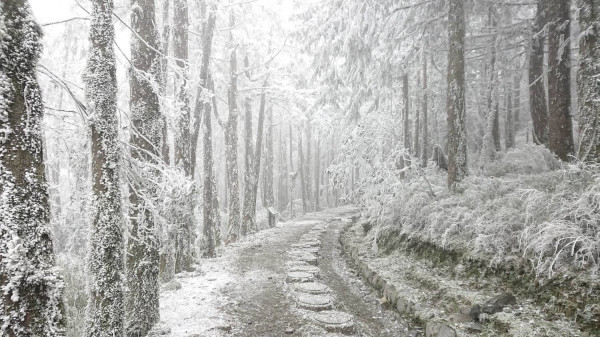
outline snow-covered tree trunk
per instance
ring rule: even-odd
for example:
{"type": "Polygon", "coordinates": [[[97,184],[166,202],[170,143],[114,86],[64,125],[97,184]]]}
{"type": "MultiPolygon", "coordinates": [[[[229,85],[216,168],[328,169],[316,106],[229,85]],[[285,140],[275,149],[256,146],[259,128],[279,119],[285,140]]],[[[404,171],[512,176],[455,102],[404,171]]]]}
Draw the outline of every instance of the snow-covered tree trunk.
{"type": "MultiPolygon", "coordinates": [[[[175,166],[181,168],[186,176],[193,180],[191,161],[190,107],[187,87],[188,75],[188,31],[189,27],[188,16],[188,5],[187,0],[174,0],[173,54],[176,66],[175,75],[176,92],[175,97],[176,124],[175,159],[175,166]]],[[[175,273],[191,269],[193,259],[194,225],[195,192],[187,190],[187,202],[180,206],[184,208],[177,212],[176,220],[179,225],[176,237],[176,244],[175,273]]]]}
{"type": "Polygon", "coordinates": [[[154,165],[161,160],[164,124],[160,109],[157,85],[161,77],[161,57],[159,53],[159,36],[156,27],[154,0],[131,0],[131,26],[133,33],[131,39],[130,107],[133,130],[131,138],[131,170],[138,173],[130,181],[130,207],[129,212],[130,226],[126,260],[128,293],[126,297],[126,333],[128,337],[143,337],[159,319],[159,241],[156,221],[151,211],[152,207],[149,201],[156,198],[156,187],[154,182],[160,173],[146,164],[154,165]]]}
{"type": "Polygon", "coordinates": [[[468,174],[467,161],[466,107],[465,104],[465,61],[464,57],[465,45],[465,17],[464,4],[463,0],[449,0],[448,25],[448,34],[449,44],[448,61],[447,84],[447,113],[448,135],[448,186],[451,188],[468,174]]]}
{"type": "Polygon", "coordinates": [[[600,162],[600,79],[597,74],[600,74],[600,46],[598,43],[598,39],[600,32],[600,1],[596,0],[579,0],[579,16],[582,33],[579,40],[580,52],[580,56],[578,76],[579,103],[580,124],[579,131],[580,139],[579,158],[591,162],[600,162]]]}
{"type": "Polygon", "coordinates": [[[34,20],[28,2],[24,0],[3,0],[0,4],[0,285],[2,292],[0,299],[0,336],[63,336],[65,326],[62,300],[63,282],[56,268],[49,225],[50,219],[50,206],[45,174],[42,132],[43,107],[41,94],[36,75],[36,68],[41,50],[41,29],[34,20]]]}
{"type": "Polygon", "coordinates": [[[288,178],[289,180],[289,190],[290,212],[290,218],[295,218],[294,209],[294,194],[295,180],[296,174],[292,174],[291,172],[294,172],[293,157],[293,131],[292,124],[290,123],[288,124],[289,130],[289,168],[290,174],[288,178]]]}
{"type": "MultiPolygon", "coordinates": [[[[238,161],[238,120],[237,97],[237,65],[236,50],[232,49],[230,57],[230,85],[228,95],[229,116],[226,123],[225,130],[226,162],[227,188],[229,200],[228,203],[228,227],[227,242],[235,242],[241,233],[240,222],[240,195],[239,184],[238,161]]],[[[236,24],[232,13],[230,23],[232,27],[236,24]]]]}
{"type": "MultiPolygon", "coordinates": [[[[161,50],[162,54],[161,61],[161,78],[160,83],[161,89],[160,93],[163,97],[166,96],[167,91],[168,71],[168,66],[169,44],[171,29],[169,22],[170,16],[169,17],[171,0],[162,0],[162,40],[161,42],[162,46],[161,50]]],[[[161,151],[164,162],[168,165],[170,162],[170,151],[168,139],[168,125],[165,112],[167,108],[163,107],[163,131],[162,147],[161,151]]]]}
{"type": "Polygon", "coordinates": [[[244,159],[244,196],[242,214],[241,235],[246,236],[253,228],[254,212],[251,208],[253,204],[252,198],[254,173],[253,172],[253,153],[254,155],[253,147],[252,124],[252,115],[250,98],[248,96],[245,100],[244,133],[245,150],[244,159]]]}
{"type": "MultiPolygon", "coordinates": [[[[217,254],[215,250],[219,240],[217,234],[219,224],[217,220],[219,212],[215,178],[214,173],[214,165],[212,143],[212,135],[211,106],[212,100],[210,96],[208,70],[212,47],[212,41],[216,17],[214,6],[207,8],[206,1],[202,1],[203,13],[208,16],[203,24],[202,39],[202,60],[200,74],[200,83],[199,92],[196,101],[196,110],[200,110],[204,112],[204,135],[203,139],[204,159],[203,214],[203,234],[206,241],[206,245],[205,257],[213,257],[217,254]]],[[[195,118],[200,119],[199,112],[195,118]]]]}
{"type": "Polygon", "coordinates": [[[423,167],[426,167],[428,164],[429,149],[428,120],[428,72],[427,65],[428,67],[427,56],[423,50],[422,61],[423,85],[423,123],[423,128],[422,132],[423,136],[423,140],[422,163],[423,167]]]}
{"type": "Polygon", "coordinates": [[[496,144],[496,134],[499,142],[499,135],[496,106],[497,100],[498,72],[496,68],[496,54],[498,38],[497,27],[497,20],[493,6],[490,6],[489,13],[490,26],[494,29],[492,43],[490,54],[490,78],[487,90],[487,101],[486,122],[483,140],[482,149],[481,166],[484,166],[495,159],[497,149],[496,144]]]}
{"type": "Polygon", "coordinates": [[[304,170],[304,156],[302,142],[303,144],[302,137],[302,132],[298,131],[298,153],[299,159],[298,168],[298,172],[300,176],[301,189],[301,193],[303,209],[303,213],[306,214],[307,210],[306,190],[305,185],[306,184],[304,170]]]}
{"type": "Polygon", "coordinates": [[[286,143],[287,139],[283,137],[283,127],[280,123],[279,130],[279,183],[278,202],[280,210],[284,210],[289,200],[288,190],[289,190],[288,186],[289,172],[287,162],[287,152],[286,154],[287,145],[286,143]]]}
{"type": "Polygon", "coordinates": [[[307,205],[307,210],[312,207],[312,187],[311,166],[310,164],[312,160],[311,147],[312,149],[312,120],[309,114],[307,114],[306,133],[306,153],[304,165],[305,180],[305,184],[304,186],[305,190],[305,194],[307,205]]]}
{"type": "MultiPolygon", "coordinates": [[[[415,105],[415,110],[414,108],[415,113],[414,134],[414,143],[413,147],[414,149],[413,153],[416,158],[420,158],[421,153],[420,144],[420,119],[420,110],[416,103],[415,105]]],[[[420,74],[418,71],[417,80],[417,88],[421,86],[420,79],[420,74]]]]}
{"type": "MultiPolygon", "coordinates": [[[[265,139],[265,169],[263,174],[264,176],[264,192],[263,205],[266,207],[270,207],[274,206],[273,175],[273,171],[274,167],[273,163],[274,159],[273,150],[273,111],[272,107],[269,107],[267,115],[267,125],[265,139]]],[[[269,226],[272,227],[275,225],[274,220],[273,223],[270,215],[269,218],[269,226]]]]}
{"type": "Polygon", "coordinates": [[[315,189],[314,193],[315,207],[315,211],[319,211],[320,209],[320,199],[319,201],[320,195],[320,137],[317,137],[317,139],[315,142],[315,149],[316,147],[315,156],[315,189]]]}
{"type": "Polygon", "coordinates": [[[518,75],[514,77],[513,90],[513,107],[514,125],[515,133],[520,130],[521,116],[520,117],[521,107],[521,77],[518,75]]]}
{"type": "Polygon", "coordinates": [[[545,0],[538,0],[536,16],[532,27],[533,31],[533,35],[531,39],[531,48],[529,58],[529,67],[528,74],[530,102],[530,111],[533,127],[533,141],[537,144],[548,144],[548,110],[544,77],[544,56],[545,36],[547,19],[545,0]]]}
{"type": "Polygon", "coordinates": [[[117,88],[115,58],[113,49],[114,31],[112,19],[114,6],[112,0],[92,0],[89,59],[85,76],[87,111],[90,117],[92,144],[92,172],[93,202],[91,234],[88,245],[89,252],[88,259],[88,302],[86,324],[86,336],[91,337],[103,337],[124,336],[124,260],[123,251],[124,245],[119,174],[121,163],[116,106],[116,98],[117,88]]]}
{"type": "Polygon", "coordinates": [[[510,149],[515,147],[515,125],[514,121],[513,100],[513,94],[512,89],[510,85],[506,85],[506,104],[505,127],[505,144],[506,150],[510,149]]]}
{"type": "MultiPolygon", "coordinates": [[[[408,74],[405,72],[402,76],[402,94],[403,108],[402,112],[403,130],[403,148],[406,150],[410,149],[410,136],[409,125],[410,127],[409,118],[409,85],[408,74]]],[[[399,161],[399,168],[402,169],[405,167],[405,159],[403,154],[399,161]]],[[[402,177],[404,177],[404,173],[402,173],[402,177]]]]}
{"type": "Polygon", "coordinates": [[[570,156],[574,155],[573,129],[570,110],[571,106],[570,55],[570,1],[560,0],[548,0],[548,60],[549,74],[548,78],[549,116],[549,131],[548,148],[564,161],[570,160],[570,156]]]}

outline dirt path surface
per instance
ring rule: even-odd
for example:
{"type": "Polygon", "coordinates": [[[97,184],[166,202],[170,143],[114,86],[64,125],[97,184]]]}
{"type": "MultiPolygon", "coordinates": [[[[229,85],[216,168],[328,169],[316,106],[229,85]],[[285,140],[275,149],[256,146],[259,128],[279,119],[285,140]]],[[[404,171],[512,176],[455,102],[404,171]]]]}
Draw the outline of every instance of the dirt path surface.
{"type": "Polygon", "coordinates": [[[396,319],[391,312],[384,310],[369,288],[356,278],[355,272],[348,267],[341,253],[338,240],[340,228],[348,221],[346,217],[353,215],[357,211],[347,208],[310,215],[283,227],[281,231],[266,241],[247,248],[241,251],[235,270],[237,282],[226,289],[225,293],[233,302],[227,309],[229,316],[234,323],[230,334],[236,336],[329,336],[342,335],[367,336],[403,336],[406,332],[405,325],[396,319]],[[300,309],[296,298],[300,295],[295,289],[295,284],[287,280],[293,258],[288,253],[294,245],[302,242],[303,235],[310,238],[311,230],[320,226],[328,226],[321,232],[317,266],[321,274],[314,280],[327,286],[331,290],[328,295],[332,298],[332,309],[344,312],[353,316],[354,328],[348,331],[328,331],[311,317],[316,311],[300,309]]]}
{"type": "Polygon", "coordinates": [[[192,337],[221,336],[406,336],[406,325],[392,312],[383,308],[375,294],[356,277],[356,272],[350,267],[341,251],[338,240],[341,228],[359,211],[351,206],[312,214],[281,224],[274,228],[262,231],[221,249],[219,258],[201,261],[197,272],[179,275],[173,285],[166,287],[161,291],[161,322],[152,336],[192,337]],[[319,292],[313,292],[314,288],[319,288],[319,292]]]}

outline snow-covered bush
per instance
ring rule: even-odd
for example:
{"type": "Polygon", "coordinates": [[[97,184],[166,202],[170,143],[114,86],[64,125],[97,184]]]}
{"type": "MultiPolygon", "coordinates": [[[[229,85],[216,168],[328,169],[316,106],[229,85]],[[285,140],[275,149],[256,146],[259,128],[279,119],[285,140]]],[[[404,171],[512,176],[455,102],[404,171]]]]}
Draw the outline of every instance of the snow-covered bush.
{"type": "Polygon", "coordinates": [[[507,153],[486,169],[484,174],[468,176],[454,191],[447,190],[447,174],[433,165],[423,169],[413,165],[400,170],[391,158],[370,168],[369,175],[361,180],[360,203],[366,207],[366,215],[387,227],[395,228],[398,234],[428,242],[440,247],[465,253],[471,257],[498,264],[519,256],[530,260],[537,273],[551,275],[561,269],[584,269],[595,274],[600,266],[600,171],[598,167],[581,164],[570,165],[560,168],[559,162],[545,149],[539,146],[526,145],[507,153]]]}

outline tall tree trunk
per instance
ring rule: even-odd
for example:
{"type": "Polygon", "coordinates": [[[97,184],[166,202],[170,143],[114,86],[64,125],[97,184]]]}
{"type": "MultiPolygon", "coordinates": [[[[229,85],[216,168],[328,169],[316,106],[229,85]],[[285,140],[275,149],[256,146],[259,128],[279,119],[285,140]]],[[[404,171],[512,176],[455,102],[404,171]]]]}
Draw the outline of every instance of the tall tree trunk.
{"type": "Polygon", "coordinates": [[[545,87],[544,83],[544,53],[545,31],[547,20],[545,0],[538,0],[536,16],[532,27],[533,31],[529,61],[529,72],[530,112],[533,125],[533,141],[537,144],[548,144],[548,111],[545,87]]]}
{"type": "Polygon", "coordinates": [[[520,130],[520,126],[521,98],[521,76],[517,74],[514,78],[513,97],[513,103],[514,127],[516,132],[520,130]]]}
{"type": "Polygon", "coordinates": [[[312,155],[311,151],[312,147],[312,119],[309,113],[307,113],[306,136],[306,151],[304,171],[305,175],[305,183],[304,188],[306,189],[305,193],[307,205],[307,210],[313,206],[312,197],[312,186],[311,167],[312,155]]]}
{"type": "Polygon", "coordinates": [[[320,209],[320,199],[319,201],[320,193],[320,137],[317,137],[317,139],[315,142],[316,151],[315,152],[315,198],[314,196],[315,202],[315,211],[319,211],[320,209]]]}
{"type": "MultiPolygon", "coordinates": [[[[34,20],[28,1],[22,0],[5,0],[0,3],[0,20],[4,30],[0,37],[0,104],[0,286],[3,292],[0,301],[0,336],[63,336],[65,327],[62,297],[63,283],[56,269],[52,241],[50,237],[50,206],[45,173],[42,135],[43,105],[39,86],[36,76],[36,68],[41,50],[41,29],[34,20]]],[[[97,25],[97,3],[93,22],[97,25]]],[[[117,215],[117,228],[120,222],[117,215]]]]}
{"type": "Polygon", "coordinates": [[[467,162],[467,139],[465,105],[465,73],[464,69],[465,29],[465,16],[463,0],[450,0],[449,5],[449,16],[448,20],[449,42],[447,88],[447,113],[448,135],[448,186],[452,188],[457,183],[463,180],[468,173],[467,162]]]}
{"type": "MultiPolygon", "coordinates": [[[[219,213],[218,202],[214,172],[214,166],[212,136],[211,105],[212,101],[209,96],[210,91],[214,89],[210,82],[208,70],[212,48],[212,42],[216,16],[214,7],[208,8],[206,0],[203,0],[201,4],[203,14],[202,37],[202,57],[200,73],[200,83],[195,105],[195,119],[197,124],[199,122],[201,113],[204,112],[204,135],[203,139],[204,155],[203,214],[203,234],[206,241],[206,246],[205,257],[214,257],[216,253],[215,249],[219,242],[219,238],[217,234],[219,225],[218,218],[219,213]]],[[[197,142],[199,125],[196,124],[192,141],[192,150],[197,142]]],[[[191,159],[193,164],[192,169],[195,170],[195,159],[191,159]]],[[[192,151],[192,158],[195,158],[195,151],[192,151]]]]}
{"type": "MultiPolygon", "coordinates": [[[[243,221],[243,227],[251,231],[257,231],[258,229],[256,222],[256,203],[258,188],[262,150],[262,139],[263,137],[266,96],[265,91],[261,95],[257,131],[257,137],[254,155],[247,156],[251,165],[250,170],[246,172],[246,177],[250,179],[245,181],[248,186],[246,188],[246,193],[251,193],[244,196],[243,221]]],[[[245,126],[250,129],[249,130],[247,141],[252,142],[252,131],[251,114],[250,116],[250,124],[245,126]]],[[[267,81],[265,81],[263,86],[267,87],[267,81]]],[[[250,111],[249,107],[246,111],[250,111]]],[[[250,151],[252,151],[251,146],[250,147],[250,151]]]]}
{"type": "Polygon", "coordinates": [[[428,124],[428,82],[427,57],[425,52],[423,52],[422,58],[423,86],[423,131],[422,129],[423,139],[422,164],[424,168],[428,165],[429,147],[428,124]]]}
{"type": "MultiPolygon", "coordinates": [[[[129,168],[139,172],[147,171],[142,168],[149,163],[155,163],[157,158],[161,158],[164,124],[163,116],[161,114],[158,93],[153,87],[153,82],[161,77],[161,58],[159,54],[159,36],[156,27],[154,0],[131,0],[132,13],[131,18],[131,27],[134,33],[131,38],[131,46],[130,107],[133,130],[130,142],[132,146],[131,156],[133,165],[129,168]]],[[[139,179],[130,179],[130,207],[129,211],[130,227],[126,258],[128,294],[126,300],[126,333],[128,337],[138,337],[145,336],[153,325],[159,320],[159,239],[155,221],[148,200],[156,199],[156,187],[153,182],[159,173],[152,169],[147,178],[143,176],[139,179]]]]}
{"type": "MultiPolygon", "coordinates": [[[[227,189],[229,198],[228,207],[228,225],[227,242],[235,242],[241,233],[240,198],[238,164],[238,122],[237,93],[237,58],[236,49],[233,45],[233,35],[230,35],[232,48],[230,56],[230,84],[228,92],[228,101],[229,113],[225,128],[226,164],[227,189]]],[[[235,27],[235,18],[232,10],[230,17],[230,26],[235,27]]]]}
{"type": "MultiPolygon", "coordinates": [[[[178,114],[176,120],[175,165],[183,170],[186,177],[193,181],[191,161],[190,108],[187,85],[188,77],[188,7],[187,0],[174,0],[173,52],[177,69],[175,82],[177,87],[175,97],[175,108],[178,114]]],[[[194,240],[194,220],[195,192],[190,192],[184,205],[185,209],[178,212],[180,216],[177,220],[180,224],[177,232],[176,245],[175,272],[179,272],[191,269],[193,258],[192,244],[194,240]]]]}
{"type": "Polygon", "coordinates": [[[409,85],[408,74],[404,73],[402,77],[402,81],[403,85],[402,84],[403,95],[402,93],[403,101],[403,137],[404,145],[403,143],[405,149],[410,149],[410,132],[409,127],[410,129],[409,114],[409,85]]]}
{"type": "MultiPolygon", "coordinates": [[[[289,185],[290,193],[289,191],[290,209],[290,218],[294,218],[295,214],[294,213],[294,202],[295,198],[294,193],[295,182],[295,178],[298,174],[290,174],[289,178],[289,185]]],[[[292,124],[290,123],[288,124],[289,130],[289,168],[290,172],[294,172],[293,157],[293,133],[292,124]]]]}
{"type": "MultiPolygon", "coordinates": [[[[269,107],[267,115],[267,128],[265,138],[265,161],[264,180],[265,182],[263,203],[265,207],[270,207],[274,206],[273,176],[273,163],[274,159],[273,152],[273,111],[272,107],[269,107]]],[[[271,220],[272,217],[269,217],[269,226],[272,227],[275,225],[271,220]]]]}
{"type": "Polygon", "coordinates": [[[94,199],[93,219],[89,244],[88,265],[88,302],[86,326],[86,336],[122,336],[124,332],[124,312],[123,289],[124,285],[123,224],[121,209],[121,194],[119,178],[121,159],[118,132],[118,122],[116,110],[116,97],[117,89],[115,59],[113,48],[114,30],[112,21],[113,7],[113,0],[94,0],[91,19],[90,40],[90,50],[85,79],[88,114],[95,117],[91,125],[92,149],[92,183],[94,199]]]}
{"type": "MultiPolygon", "coordinates": [[[[169,43],[171,31],[170,20],[170,0],[163,0],[162,5],[162,47],[160,87],[160,94],[163,98],[163,102],[161,107],[163,116],[162,143],[161,155],[165,164],[170,166],[170,150],[168,138],[168,120],[166,115],[167,107],[165,98],[167,94],[167,87],[169,75],[168,68],[169,43]]],[[[176,253],[173,250],[176,238],[174,231],[169,231],[166,242],[163,242],[159,254],[159,277],[161,281],[166,282],[170,280],[173,276],[173,269],[171,266],[176,253]]],[[[173,214],[168,213],[167,218],[173,214]]]]}
{"type": "Polygon", "coordinates": [[[506,85],[506,104],[505,127],[505,144],[506,150],[511,149],[509,148],[514,148],[515,144],[515,128],[513,110],[513,95],[512,89],[510,85],[506,85]]]}
{"type": "MultiPolygon", "coordinates": [[[[166,96],[167,91],[168,71],[168,66],[169,44],[171,29],[169,22],[170,16],[169,16],[171,0],[163,0],[162,13],[162,21],[163,25],[162,34],[162,46],[161,71],[162,69],[160,84],[161,91],[160,92],[163,97],[166,96]]],[[[170,150],[168,140],[168,125],[166,115],[164,112],[167,108],[163,107],[163,114],[162,147],[161,151],[164,162],[168,165],[170,162],[170,150]]]]}
{"type": "Polygon", "coordinates": [[[600,46],[598,43],[598,37],[600,33],[600,1],[596,0],[579,0],[580,16],[580,23],[582,32],[579,43],[580,47],[580,56],[578,78],[580,125],[579,131],[580,139],[579,158],[589,162],[600,162],[600,79],[597,77],[600,72],[600,65],[597,60],[600,60],[600,46]]]}
{"type": "MultiPolygon", "coordinates": [[[[419,136],[420,138],[420,111],[418,105],[419,104],[414,104],[415,106],[415,114],[414,133],[415,131],[414,138],[414,155],[417,159],[421,157],[420,141],[419,136]]],[[[418,71],[417,88],[421,86],[420,79],[420,74],[418,71]]]]}
{"type": "Polygon", "coordinates": [[[488,19],[493,31],[493,36],[491,49],[490,68],[490,77],[487,94],[487,102],[486,127],[483,139],[481,165],[483,166],[495,159],[497,148],[500,142],[499,133],[497,102],[498,72],[496,68],[496,54],[498,38],[497,27],[497,19],[494,13],[494,7],[490,5],[488,19]]]}
{"type": "Polygon", "coordinates": [[[306,184],[304,170],[305,165],[304,160],[304,156],[302,142],[303,144],[302,137],[302,132],[298,131],[298,153],[299,157],[298,170],[300,176],[301,188],[301,193],[303,209],[303,213],[306,214],[307,210],[306,190],[305,185],[306,184]]]}
{"type": "Polygon", "coordinates": [[[548,0],[548,52],[549,50],[548,63],[550,72],[548,78],[549,112],[549,131],[548,148],[564,161],[570,160],[570,156],[574,155],[574,148],[572,122],[570,111],[571,106],[570,47],[570,26],[569,22],[570,12],[570,1],[560,0],[548,0]]]}
{"type": "Polygon", "coordinates": [[[246,236],[253,228],[253,212],[249,209],[253,203],[252,200],[253,186],[252,181],[254,177],[253,168],[253,153],[252,119],[251,102],[249,97],[245,98],[244,137],[245,146],[244,163],[244,196],[242,214],[241,236],[246,236]]]}
{"type": "Polygon", "coordinates": [[[289,199],[288,194],[288,186],[289,172],[287,162],[287,157],[286,148],[287,150],[286,138],[283,137],[283,127],[280,123],[279,130],[279,162],[280,166],[279,183],[279,193],[278,197],[279,201],[279,207],[282,211],[285,209],[289,199]]]}

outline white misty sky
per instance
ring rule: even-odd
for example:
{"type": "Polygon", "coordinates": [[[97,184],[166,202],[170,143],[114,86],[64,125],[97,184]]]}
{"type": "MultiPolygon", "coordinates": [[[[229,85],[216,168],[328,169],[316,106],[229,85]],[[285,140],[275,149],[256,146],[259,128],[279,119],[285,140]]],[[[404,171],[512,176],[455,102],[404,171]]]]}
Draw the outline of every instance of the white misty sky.
{"type": "Polygon", "coordinates": [[[41,24],[67,19],[73,17],[71,13],[71,7],[77,4],[72,0],[29,0],[34,14],[38,22],[41,24]]]}

